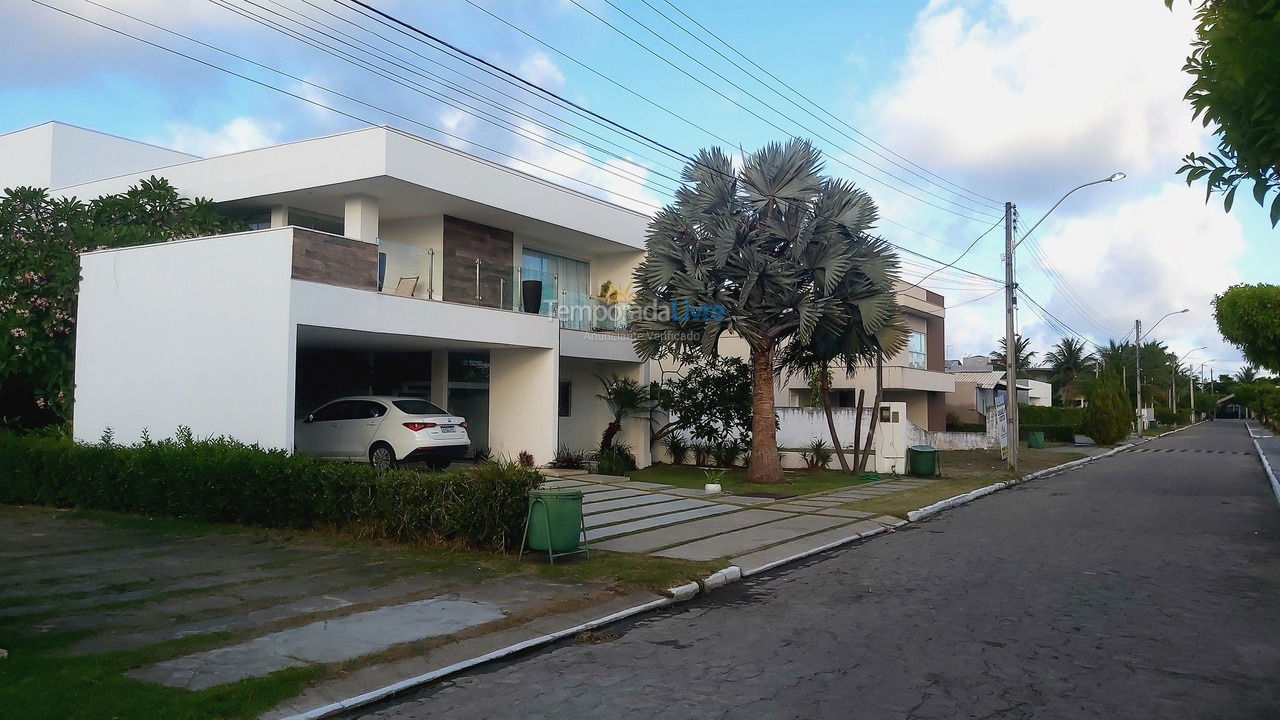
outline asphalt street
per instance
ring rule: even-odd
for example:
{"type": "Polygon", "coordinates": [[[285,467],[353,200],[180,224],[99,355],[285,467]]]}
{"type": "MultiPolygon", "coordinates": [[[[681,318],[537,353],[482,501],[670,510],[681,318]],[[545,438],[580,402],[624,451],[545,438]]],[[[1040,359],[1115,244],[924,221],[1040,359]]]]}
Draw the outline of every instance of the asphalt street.
{"type": "Polygon", "coordinates": [[[1243,423],[1217,420],[1066,473],[1008,490],[857,546],[846,547],[719,591],[701,600],[615,628],[616,639],[561,644],[434,685],[354,715],[378,720],[432,718],[1280,718],[1280,513],[1243,423]]]}

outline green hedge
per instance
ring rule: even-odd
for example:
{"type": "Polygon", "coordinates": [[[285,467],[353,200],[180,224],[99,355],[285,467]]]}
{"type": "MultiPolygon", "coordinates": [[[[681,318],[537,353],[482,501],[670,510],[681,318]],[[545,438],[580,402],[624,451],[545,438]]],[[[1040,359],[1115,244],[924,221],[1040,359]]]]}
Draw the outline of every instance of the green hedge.
{"type": "Polygon", "coordinates": [[[1078,430],[1084,421],[1084,408],[1074,407],[1050,407],[1019,404],[1019,420],[1023,425],[1070,426],[1078,430]]]}
{"type": "Polygon", "coordinates": [[[301,529],[323,526],[364,537],[379,537],[405,541],[446,541],[495,550],[518,545],[526,511],[528,491],[540,483],[538,472],[510,463],[485,463],[453,473],[424,473],[405,469],[379,474],[368,466],[334,462],[262,449],[227,439],[193,440],[188,436],[130,446],[76,444],[63,439],[0,432],[0,502],[46,505],[174,516],[212,522],[301,529]]]}
{"type": "Polygon", "coordinates": [[[1040,425],[1023,423],[1020,418],[1019,435],[1020,440],[1027,440],[1030,433],[1038,431],[1043,432],[1047,441],[1074,443],[1074,437],[1077,431],[1075,427],[1070,425],[1040,425]]]}

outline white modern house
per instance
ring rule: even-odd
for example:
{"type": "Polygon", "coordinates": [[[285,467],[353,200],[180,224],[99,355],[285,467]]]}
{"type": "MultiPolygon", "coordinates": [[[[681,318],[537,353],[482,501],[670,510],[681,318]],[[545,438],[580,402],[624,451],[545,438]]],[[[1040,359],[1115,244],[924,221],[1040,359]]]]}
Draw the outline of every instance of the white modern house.
{"type": "MultiPolygon", "coordinates": [[[[392,128],[378,127],[203,159],[58,123],[49,123],[0,136],[0,186],[46,185],[54,195],[87,198],[119,192],[152,175],[166,178],[185,195],[206,197],[249,219],[246,232],[83,254],[78,316],[74,432],[77,440],[94,441],[109,427],[120,442],[171,435],[182,424],[198,435],[227,435],[268,447],[292,449],[295,420],[333,397],[361,394],[420,395],[468,419],[474,444],[510,456],[528,450],[539,464],[550,460],[558,445],[592,448],[609,420],[595,376],[621,375],[647,382],[648,370],[593,297],[604,281],[625,288],[643,253],[647,216],[392,128]]],[[[643,466],[649,463],[648,424],[630,420],[622,433],[643,466]]]]}

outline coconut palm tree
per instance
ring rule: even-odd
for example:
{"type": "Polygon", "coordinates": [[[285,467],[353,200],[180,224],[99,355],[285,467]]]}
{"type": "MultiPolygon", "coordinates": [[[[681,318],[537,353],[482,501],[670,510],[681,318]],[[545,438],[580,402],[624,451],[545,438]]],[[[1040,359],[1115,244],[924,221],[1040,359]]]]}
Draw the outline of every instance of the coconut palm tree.
{"type": "Polygon", "coordinates": [[[1093,353],[1089,352],[1083,341],[1070,337],[1064,337],[1045,357],[1045,361],[1050,364],[1054,374],[1053,379],[1059,386],[1059,393],[1064,405],[1071,404],[1079,394],[1075,385],[1078,375],[1093,368],[1097,360],[1093,353]]]}
{"type": "MultiPolygon", "coordinates": [[[[1029,339],[1025,338],[1019,334],[1015,336],[1017,367],[1020,371],[1030,367],[1037,353],[1029,351],[1029,339]]],[[[1002,337],[999,341],[999,347],[995,350],[991,351],[990,356],[993,368],[1004,371],[1007,367],[1006,355],[1007,351],[1007,339],[1002,337]]]]}
{"type": "Polygon", "coordinates": [[[751,482],[782,482],[784,478],[776,443],[775,374],[810,343],[829,339],[838,349],[855,347],[851,336],[874,335],[895,322],[898,311],[892,285],[898,274],[897,258],[883,241],[867,235],[878,214],[871,197],[844,180],[822,177],[820,153],[807,141],[796,139],[767,145],[746,159],[741,170],[734,167],[729,154],[718,148],[701,151],[683,170],[684,185],[676,192],[676,201],[659,211],[650,224],[646,256],[633,276],[637,294],[630,323],[637,352],[643,358],[671,356],[688,350],[714,357],[723,334],[734,333],[748,344],[753,399],[752,446],[748,474],[751,482]]]}
{"type": "Polygon", "coordinates": [[[1258,367],[1252,364],[1248,364],[1240,368],[1235,375],[1236,381],[1240,383],[1251,383],[1258,377],[1258,367]]]}

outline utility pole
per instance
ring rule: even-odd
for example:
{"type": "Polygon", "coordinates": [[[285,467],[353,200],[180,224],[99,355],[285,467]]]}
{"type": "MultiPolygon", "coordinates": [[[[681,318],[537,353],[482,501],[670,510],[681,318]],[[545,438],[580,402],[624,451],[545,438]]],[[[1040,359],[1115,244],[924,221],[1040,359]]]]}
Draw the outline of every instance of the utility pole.
{"type": "Polygon", "coordinates": [[[1141,377],[1141,350],[1142,346],[1141,335],[1141,322],[1138,318],[1135,322],[1135,381],[1136,393],[1137,415],[1136,425],[1137,429],[1137,436],[1140,440],[1143,436],[1142,398],[1141,377]]]}
{"type": "Polygon", "coordinates": [[[1012,202],[1005,202],[1005,286],[1006,336],[1006,409],[1008,444],[1008,461],[1010,469],[1017,475],[1017,460],[1019,437],[1019,420],[1017,386],[1016,296],[1017,288],[1014,269],[1014,233],[1013,222],[1015,206],[1012,202]]]}
{"type": "Polygon", "coordinates": [[[1193,424],[1196,420],[1195,401],[1194,392],[1195,394],[1196,379],[1193,371],[1189,373],[1190,393],[1191,415],[1191,421],[1193,424]]]}

